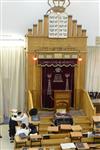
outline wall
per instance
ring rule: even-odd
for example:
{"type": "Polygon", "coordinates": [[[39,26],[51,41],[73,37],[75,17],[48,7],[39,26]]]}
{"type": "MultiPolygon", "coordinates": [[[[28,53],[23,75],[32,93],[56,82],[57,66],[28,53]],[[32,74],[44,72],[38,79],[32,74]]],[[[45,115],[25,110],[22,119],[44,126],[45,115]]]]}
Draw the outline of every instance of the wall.
{"type": "MultiPolygon", "coordinates": [[[[47,0],[28,0],[30,1],[24,0],[16,0],[10,1],[12,0],[8,0],[4,1],[0,1],[0,6],[1,4],[0,11],[1,9],[0,14],[1,14],[0,19],[0,26],[1,32],[0,34],[17,34],[22,36],[23,38],[27,30],[27,29],[33,25],[33,23],[37,23],[38,19],[43,19],[43,13],[44,15],[49,8],[49,7],[47,3],[47,0]]],[[[100,1],[98,0],[71,0],[71,4],[68,9],[67,11],[69,15],[70,14],[73,15],[73,18],[78,20],[78,24],[82,24],[85,29],[87,29],[88,33],[87,32],[88,38],[88,45],[94,45],[95,41],[95,37],[98,35],[100,35],[100,21],[99,17],[100,11],[100,1]]]]}

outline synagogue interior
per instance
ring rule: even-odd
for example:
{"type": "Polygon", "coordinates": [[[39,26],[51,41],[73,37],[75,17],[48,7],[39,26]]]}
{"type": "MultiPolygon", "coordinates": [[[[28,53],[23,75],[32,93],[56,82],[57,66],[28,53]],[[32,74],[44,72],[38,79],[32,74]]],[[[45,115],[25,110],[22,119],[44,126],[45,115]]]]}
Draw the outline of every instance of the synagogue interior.
{"type": "Polygon", "coordinates": [[[100,150],[100,75],[99,71],[100,61],[100,21],[97,16],[100,12],[100,4],[99,0],[95,2],[84,2],[83,0],[78,2],[69,0],[47,0],[36,2],[34,0],[31,2],[22,2],[18,5],[19,2],[1,2],[1,27],[0,34],[0,150],[89,150],[100,150]],[[35,10],[35,5],[36,3],[37,14],[33,13],[31,19],[25,19],[30,17],[25,13],[24,20],[27,20],[27,26],[24,25],[24,21],[19,24],[13,20],[11,24],[7,22],[7,18],[12,18],[14,12],[16,21],[23,15],[20,11],[21,3],[26,4],[22,7],[24,12],[24,7],[31,13],[32,4],[35,10]],[[93,27],[90,22],[96,17],[90,19],[85,15],[90,16],[89,11],[87,7],[89,4],[91,11],[94,7],[96,13],[97,20],[93,22],[93,27]],[[10,36],[8,31],[13,32],[15,25],[18,29],[15,31],[18,32],[23,29],[24,38],[20,37],[10,36]],[[79,12],[75,18],[74,6],[76,10],[80,10],[82,14],[81,19],[77,20],[79,12]],[[87,8],[86,12],[79,9],[80,8],[87,8]],[[84,19],[88,18],[88,21],[82,21],[84,19]],[[19,9],[20,14],[18,13],[17,4],[19,9]],[[25,26],[24,30],[21,26],[21,25],[25,26]],[[17,12],[20,16],[17,18],[17,12]],[[95,25],[98,28],[93,29],[95,25]],[[3,20],[4,14],[6,18],[3,20]],[[31,20],[33,16],[34,20],[31,20]]]}

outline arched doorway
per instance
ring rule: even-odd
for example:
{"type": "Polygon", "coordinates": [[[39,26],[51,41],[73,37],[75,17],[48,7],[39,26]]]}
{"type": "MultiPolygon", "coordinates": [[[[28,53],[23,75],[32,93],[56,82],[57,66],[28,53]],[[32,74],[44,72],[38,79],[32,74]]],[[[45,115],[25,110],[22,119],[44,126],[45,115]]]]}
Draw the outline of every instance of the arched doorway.
{"type": "Polygon", "coordinates": [[[50,59],[44,60],[46,59],[42,59],[37,63],[41,64],[42,68],[42,108],[53,108],[54,106],[54,90],[69,90],[71,91],[71,95],[70,106],[73,107],[74,105],[74,70],[75,66],[77,63],[77,59],[64,59],[66,60],[60,59],[50,59]]]}

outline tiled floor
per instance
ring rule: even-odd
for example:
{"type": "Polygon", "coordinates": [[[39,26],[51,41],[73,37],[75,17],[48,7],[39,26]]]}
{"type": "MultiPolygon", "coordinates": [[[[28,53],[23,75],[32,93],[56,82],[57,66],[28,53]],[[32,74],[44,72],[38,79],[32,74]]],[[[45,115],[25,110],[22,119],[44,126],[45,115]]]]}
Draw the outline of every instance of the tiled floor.
{"type": "Polygon", "coordinates": [[[2,138],[0,138],[0,150],[14,150],[14,143],[10,143],[8,129],[8,125],[0,125],[0,135],[2,135],[2,138]]]}

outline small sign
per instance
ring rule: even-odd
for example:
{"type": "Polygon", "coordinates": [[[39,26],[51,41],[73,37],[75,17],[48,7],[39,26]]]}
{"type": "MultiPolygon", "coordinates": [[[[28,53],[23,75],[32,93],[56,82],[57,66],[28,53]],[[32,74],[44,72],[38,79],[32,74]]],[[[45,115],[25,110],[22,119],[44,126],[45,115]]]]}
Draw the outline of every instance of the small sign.
{"type": "Polygon", "coordinates": [[[67,38],[68,24],[68,15],[65,13],[50,13],[49,18],[49,37],[52,38],[67,38]]]}

